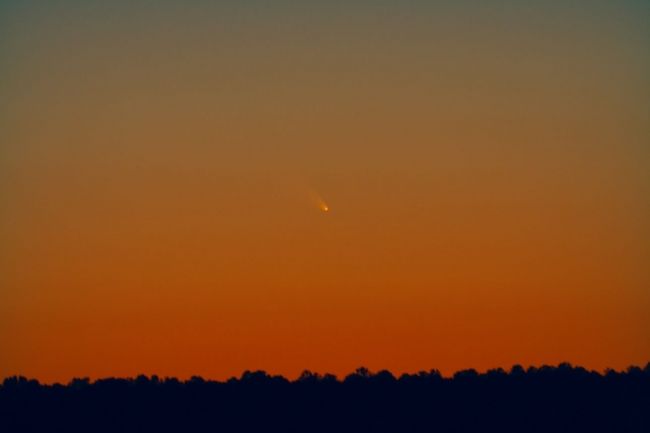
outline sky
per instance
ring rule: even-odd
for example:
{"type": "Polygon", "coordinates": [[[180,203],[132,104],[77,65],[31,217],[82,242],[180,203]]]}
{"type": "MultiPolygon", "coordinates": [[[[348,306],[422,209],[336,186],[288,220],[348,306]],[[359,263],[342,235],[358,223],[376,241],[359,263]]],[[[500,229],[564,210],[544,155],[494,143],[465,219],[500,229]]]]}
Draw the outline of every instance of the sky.
{"type": "Polygon", "coordinates": [[[255,368],[295,378],[303,369],[345,375],[360,366],[402,373],[436,368],[447,374],[460,370],[569,362],[600,370],[650,362],[650,3],[643,1],[416,1],[115,1],[111,2],[3,0],[0,9],[0,377],[19,374],[48,382],[135,374],[223,379],[255,368]]]}

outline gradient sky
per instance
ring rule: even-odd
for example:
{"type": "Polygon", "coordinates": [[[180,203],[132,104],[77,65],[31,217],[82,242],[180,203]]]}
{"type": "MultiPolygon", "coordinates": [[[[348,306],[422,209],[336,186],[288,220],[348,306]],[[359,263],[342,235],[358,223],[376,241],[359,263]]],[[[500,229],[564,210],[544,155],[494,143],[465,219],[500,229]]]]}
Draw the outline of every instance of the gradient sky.
{"type": "Polygon", "coordinates": [[[303,369],[344,374],[359,366],[399,372],[438,368],[445,373],[468,367],[480,369],[567,361],[598,370],[650,362],[650,4],[646,1],[218,1],[4,1],[0,6],[0,375],[21,374],[47,381],[66,381],[74,376],[199,375],[221,379],[255,368],[295,377],[303,369]]]}

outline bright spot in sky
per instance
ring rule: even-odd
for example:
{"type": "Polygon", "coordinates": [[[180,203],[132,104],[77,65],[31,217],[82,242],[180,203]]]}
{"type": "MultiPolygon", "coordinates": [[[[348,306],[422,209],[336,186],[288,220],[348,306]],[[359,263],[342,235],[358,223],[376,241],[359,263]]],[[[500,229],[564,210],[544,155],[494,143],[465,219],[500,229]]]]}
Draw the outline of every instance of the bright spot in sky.
{"type": "Polygon", "coordinates": [[[316,192],[312,190],[311,190],[309,194],[312,202],[317,208],[323,212],[327,212],[331,211],[329,206],[321,196],[316,192]]]}

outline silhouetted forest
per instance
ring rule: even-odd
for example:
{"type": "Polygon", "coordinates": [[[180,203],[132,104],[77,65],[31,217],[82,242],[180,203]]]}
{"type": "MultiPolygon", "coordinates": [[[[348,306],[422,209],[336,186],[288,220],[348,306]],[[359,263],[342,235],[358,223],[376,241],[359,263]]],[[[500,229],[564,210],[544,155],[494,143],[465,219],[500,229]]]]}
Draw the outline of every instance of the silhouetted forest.
{"type": "Polygon", "coordinates": [[[0,387],[0,431],[5,432],[277,432],[334,433],[383,432],[517,432],[572,432],[650,432],[650,362],[645,368],[631,367],[622,372],[608,370],[603,374],[567,364],[525,369],[517,365],[507,372],[499,368],[481,374],[473,370],[459,371],[448,379],[435,370],[396,377],[388,371],[372,373],[362,367],[341,380],[332,375],[320,375],[307,371],[294,381],[260,371],[247,371],[240,377],[221,382],[194,377],[186,381],[170,378],[140,376],[131,379],[109,378],[92,382],[87,379],[74,379],[66,385],[47,385],[22,377],[7,377],[0,387]]]}

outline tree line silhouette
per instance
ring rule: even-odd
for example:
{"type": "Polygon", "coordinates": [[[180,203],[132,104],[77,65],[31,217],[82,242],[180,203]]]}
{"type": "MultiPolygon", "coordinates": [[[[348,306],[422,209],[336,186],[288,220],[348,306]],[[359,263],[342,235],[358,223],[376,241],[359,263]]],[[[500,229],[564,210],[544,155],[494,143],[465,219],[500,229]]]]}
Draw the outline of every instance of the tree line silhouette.
{"type": "Polygon", "coordinates": [[[481,373],[471,369],[457,372],[451,377],[444,377],[436,370],[396,376],[385,370],[373,373],[362,367],[340,380],[331,374],[322,375],[306,371],[294,381],[262,371],[245,371],[241,377],[221,382],[208,380],[196,376],[186,381],[142,375],[134,378],[106,378],[92,382],[86,378],[75,378],[67,384],[44,385],[35,380],[17,376],[6,378],[0,386],[0,432],[235,432],[312,433],[325,432],[348,433],[371,432],[470,432],[474,433],[579,432],[650,432],[650,362],[644,368],[630,367],[624,371],[609,370],[601,373],[564,363],[557,366],[528,367],[514,366],[508,371],[496,369],[481,373]]]}

